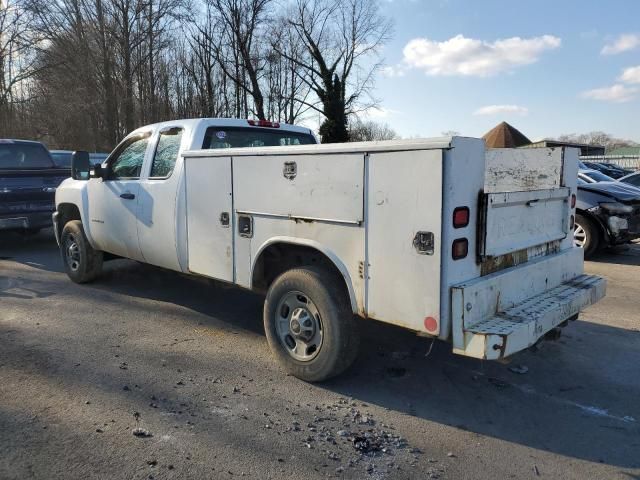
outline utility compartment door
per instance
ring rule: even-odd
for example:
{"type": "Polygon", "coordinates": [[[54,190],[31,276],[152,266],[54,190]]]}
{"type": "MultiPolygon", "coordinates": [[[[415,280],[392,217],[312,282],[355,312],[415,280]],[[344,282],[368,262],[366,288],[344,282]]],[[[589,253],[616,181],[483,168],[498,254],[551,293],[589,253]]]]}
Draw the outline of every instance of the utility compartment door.
{"type": "Polygon", "coordinates": [[[363,203],[364,153],[346,153],[341,154],[289,155],[263,155],[234,157],[234,174],[238,180],[234,194],[236,211],[240,212],[271,215],[277,217],[323,220],[343,223],[360,224],[363,220],[363,203]]]}
{"type": "Polygon", "coordinates": [[[185,177],[187,224],[188,267],[191,272],[220,280],[233,281],[233,270],[232,178],[231,157],[185,157],[185,177]]]}
{"type": "Polygon", "coordinates": [[[440,325],[441,236],[443,155],[441,150],[372,153],[369,158],[368,175],[367,224],[368,274],[367,303],[368,316],[382,321],[425,332],[425,317],[434,317],[440,325]],[[432,239],[432,246],[425,252],[419,252],[413,240],[422,233],[424,240],[432,239]]]}

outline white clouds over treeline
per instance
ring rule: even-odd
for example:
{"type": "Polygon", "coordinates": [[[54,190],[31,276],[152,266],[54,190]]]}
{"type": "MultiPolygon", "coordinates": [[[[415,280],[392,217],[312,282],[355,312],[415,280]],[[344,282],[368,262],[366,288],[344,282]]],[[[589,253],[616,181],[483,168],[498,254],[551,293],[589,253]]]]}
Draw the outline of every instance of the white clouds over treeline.
{"type": "Polygon", "coordinates": [[[400,76],[404,70],[412,68],[419,69],[432,76],[446,75],[489,77],[522,66],[534,63],[538,61],[543,52],[561,47],[561,39],[552,35],[546,35],[529,38],[514,37],[492,41],[487,41],[469,38],[461,34],[444,41],[437,41],[426,38],[416,38],[409,41],[403,49],[403,60],[402,64],[385,72],[389,76],[400,76]]]}

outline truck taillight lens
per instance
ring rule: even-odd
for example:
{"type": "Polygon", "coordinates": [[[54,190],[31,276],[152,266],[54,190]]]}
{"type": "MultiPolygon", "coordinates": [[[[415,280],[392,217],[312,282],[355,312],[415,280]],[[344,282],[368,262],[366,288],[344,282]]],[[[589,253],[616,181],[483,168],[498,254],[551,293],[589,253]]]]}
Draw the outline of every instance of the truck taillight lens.
{"type": "Polygon", "coordinates": [[[453,216],[453,224],[454,228],[461,228],[466,227],[469,223],[469,217],[470,212],[468,207],[458,207],[454,209],[453,216]]]}
{"type": "Polygon", "coordinates": [[[572,194],[571,199],[571,207],[572,209],[575,208],[576,204],[576,195],[574,194],[572,194]]]}
{"type": "Polygon", "coordinates": [[[249,125],[257,127],[274,128],[280,128],[280,124],[276,122],[273,122],[265,120],[248,120],[249,125]]]}
{"type": "Polygon", "coordinates": [[[452,250],[452,259],[456,260],[465,258],[468,254],[468,240],[465,238],[461,238],[453,241],[452,250]]]}

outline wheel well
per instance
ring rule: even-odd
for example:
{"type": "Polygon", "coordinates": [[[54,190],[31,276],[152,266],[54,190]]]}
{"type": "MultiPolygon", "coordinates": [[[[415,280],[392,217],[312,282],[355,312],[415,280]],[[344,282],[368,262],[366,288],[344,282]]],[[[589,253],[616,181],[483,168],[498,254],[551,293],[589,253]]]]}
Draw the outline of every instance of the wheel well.
{"type": "Polygon", "coordinates": [[[296,268],[307,266],[318,266],[333,274],[343,287],[349,301],[350,295],[348,286],[344,277],[333,261],[325,254],[316,248],[300,245],[285,243],[275,243],[266,247],[260,254],[254,265],[252,279],[252,288],[261,291],[266,292],[277,277],[286,271],[296,268]]]}
{"type": "Polygon", "coordinates": [[[576,213],[586,218],[592,222],[596,227],[604,240],[608,241],[609,237],[609,233],[607,229],[599,218],[589,212],[580,209],[576,209],[576,213]]]}
{"type": "Polygon", "coordinates": [[[66,223],[72,220],[81,220],[80,211],[76,205],[67,203],[64,203],[59,205],[57,209],[58,213],[58,235],[60,235],[66,223]]]}

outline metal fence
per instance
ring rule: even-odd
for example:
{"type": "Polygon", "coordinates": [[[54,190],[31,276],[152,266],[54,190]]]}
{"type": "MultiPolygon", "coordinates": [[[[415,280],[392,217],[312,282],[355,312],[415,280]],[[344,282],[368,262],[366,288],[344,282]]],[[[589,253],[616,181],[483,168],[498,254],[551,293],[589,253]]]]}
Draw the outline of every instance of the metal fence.
{"type": "Polygon", "coordinates": [[[620,167],[635,170],[640,170],[640,155],[602,155],[600,156],[580,156],[580,160],[583,161],[598,163],[608,163],[616,165],[620,167]]]}

